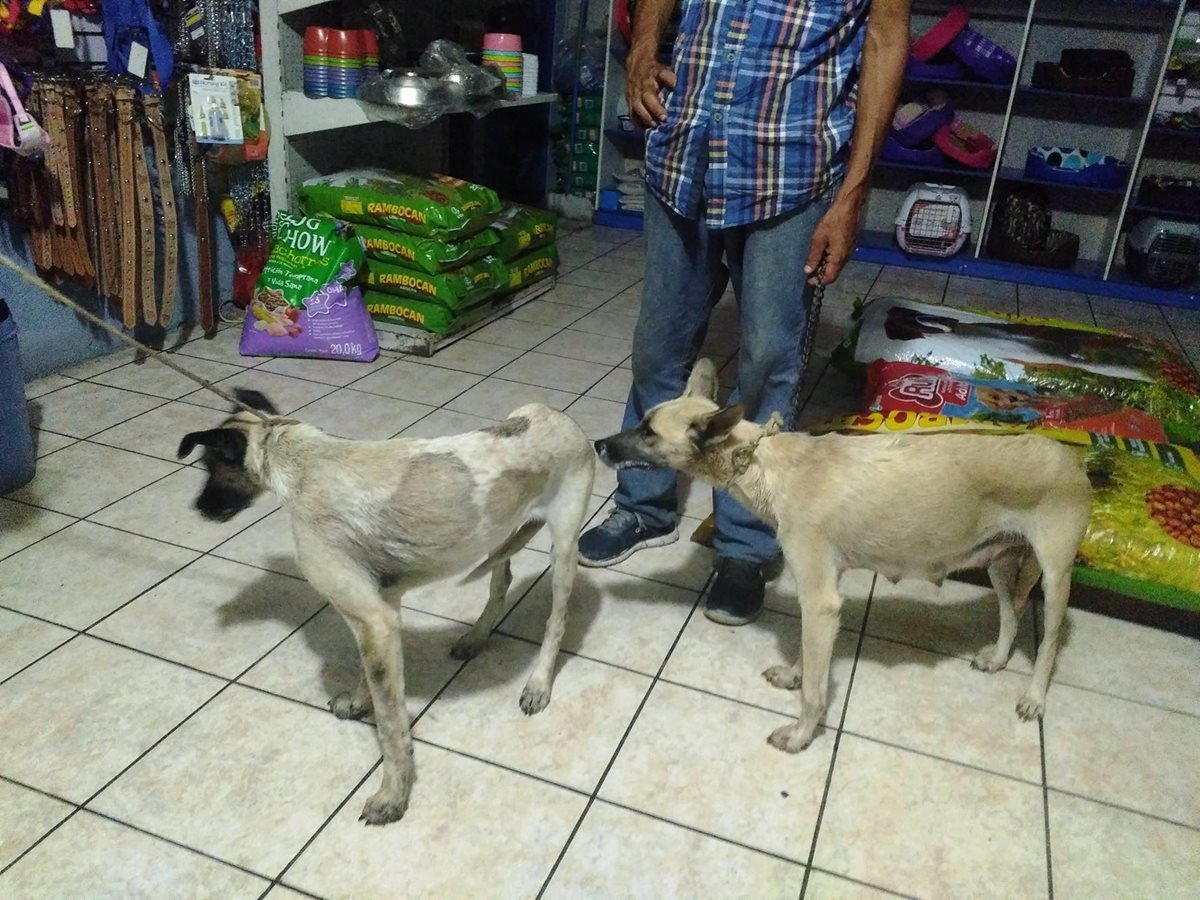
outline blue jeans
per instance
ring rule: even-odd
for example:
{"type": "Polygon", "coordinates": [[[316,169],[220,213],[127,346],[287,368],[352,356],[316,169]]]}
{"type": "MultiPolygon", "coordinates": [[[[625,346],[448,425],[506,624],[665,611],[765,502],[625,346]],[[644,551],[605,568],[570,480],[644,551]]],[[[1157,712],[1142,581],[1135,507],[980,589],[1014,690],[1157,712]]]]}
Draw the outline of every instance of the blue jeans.
{"type": "MultiPolygon", "coordinates": [[[[729,229],[708,229],[701,219],[680,216],[647,191],[645,212],[646,266],[642,303],[634,337],[632,362],[633,380],[622,427],[633,428],[652,406],[680,396],[705,338],[710,314],[731,279],[739,307],[741,337],[737,386],[729,401],[742,403],[748,419],[762,423],[776,410],[784,416],[786,428],[794,426],[796,396],[803,373],[801,356],[811,295],[803,270],[813,230],[827,206],[824,199],[767,221],[729,229]]],[[[714,490],[716,522],[715,548],[719,556],[766,564],[776,559],[780,551],[770,528],[726,493],[714,490]]],[[[674,471],[625,469],[618,472],[617,506],[638,513],[652,527],[671,527],[677,523],[677,477],[674,471]]]]}

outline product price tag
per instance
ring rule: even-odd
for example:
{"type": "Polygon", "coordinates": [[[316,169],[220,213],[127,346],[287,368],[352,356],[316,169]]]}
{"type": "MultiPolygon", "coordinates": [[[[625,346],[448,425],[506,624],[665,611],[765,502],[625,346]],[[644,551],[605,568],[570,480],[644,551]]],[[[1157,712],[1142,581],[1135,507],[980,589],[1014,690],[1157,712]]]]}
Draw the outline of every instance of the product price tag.
{"type": "Polygon", "coordinates": [[[50,17],[55,46],[62,49],[74,49],[75,42],[70,12],[65,9],[58,8],[50,10],[50,17]]]}
{"type": "Polygon", "coordinates": [[[135,77],[142,80],[145,76],[148,59],[148,48],[138,42],[134,41],[130,46],[127,67],[127,71],[135,77]]]}

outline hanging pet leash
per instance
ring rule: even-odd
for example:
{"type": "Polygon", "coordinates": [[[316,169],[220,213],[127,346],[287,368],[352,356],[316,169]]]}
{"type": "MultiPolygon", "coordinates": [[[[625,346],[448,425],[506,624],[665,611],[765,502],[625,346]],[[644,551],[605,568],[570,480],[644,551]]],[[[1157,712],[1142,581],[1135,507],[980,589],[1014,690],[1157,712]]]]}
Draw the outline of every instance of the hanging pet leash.
{"type": "Polygon", "coordinates": [[[29,271],[6,254],[0,252],[0,261],[26,282],[48,294],[53,299],[70,309],[90,323],[111,335],[123,343],[132,347],[140,354],[146,355],[207,389],[238,409],[251,413],[263,421],[268,421],[269,417],[261,411],[248,406],[221,388],[173,361],[169,354],[146,347],[68,297],[55,287],[29,271]]]}
{"type": "Polygon", "coordinates": [[[800,375],[790,405],[790,414],[787,424],[789,428],[794,427],[799,411],[802,388],[813,348],[825,290],[824,276],[827,254],[823,254],[816,270],[816,284],[813,289],[807,314],[804,337],[800,355],[801,359],[800,375]]]}

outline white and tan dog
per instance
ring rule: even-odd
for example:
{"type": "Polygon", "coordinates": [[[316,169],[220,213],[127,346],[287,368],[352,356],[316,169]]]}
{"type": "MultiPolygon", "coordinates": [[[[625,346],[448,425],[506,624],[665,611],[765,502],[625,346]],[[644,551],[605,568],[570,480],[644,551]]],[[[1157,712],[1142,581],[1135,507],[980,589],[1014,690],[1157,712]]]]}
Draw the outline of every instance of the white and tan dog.
{"type": "Polygon", "coordinates": [[[195,505],[207,518],[224,521],[248,506],[261,491],[272,491],[291,514],[299,567],[306,578],[344,617],[357,640],[364,672],[356,691],[332,698],[330,708],[340,718],[361,717],[373,711],[383,751],[383,785],[366,803],[361,819],[380,825],[402,817],[415,779],[410,722],[405,703],[399,603],[403,591],[473,569],[468,579],[491,571],[490,595],[480,618],[454,647],[453,656],[466,659],[478,653],[504,610],[511,574],[509,560],[545,523],[553,539],[552,607],[537,660],[519,702],[526,715],[540,712],[549,703],[556,660],[577,565],[575,546],[594,479],[594,455],[585,434],[567,415],[541,405],[526,405],[489,429],[443,438],[356,442],[332,437],[309,425],[280,417],[260,393],[238,392],[240,402],[271,415],[264,420],[242,411],[217,428],[184,436],[178,452],[181,459],[202,445],[209,477],[195,505]]]}
{"type": "Polygon", "coordinates": [[[1025,602],[1041,573],[1044,598],[1044,631],[1031,682],[1016,711],[1024,719],[1041,716],[1069,594],[1071,572],[1091,507],[1091,484],[1076,454],[1049,438],[1031,434],[1008,436],[960,434],[894,436],[778,433],[778,419],[764,427],[743,420],[741,407],[718,407],[716,372],[710,360],[698,361],[683,396],[653,408],[637,427],[595,443],[600,458],[612,467],[671,467],[724,489],[776,529],[785,563],[797,585],[802,616],[802,653],[795,665],[770,667],[763,675],[776,687],[802,690],[802,711],[798,721],[775,730],[769,743],[791,753],[808,746],[827,707],[830,663],[842,602],[837,583],[842,571],[853,568],[870,569],[892,580],[913,577],[939,583],[951,572],[985,566],[999,600],[1000,626],[996,643],[982,650],[972,664],[991,673],[1006,666],[1025,602]]]}

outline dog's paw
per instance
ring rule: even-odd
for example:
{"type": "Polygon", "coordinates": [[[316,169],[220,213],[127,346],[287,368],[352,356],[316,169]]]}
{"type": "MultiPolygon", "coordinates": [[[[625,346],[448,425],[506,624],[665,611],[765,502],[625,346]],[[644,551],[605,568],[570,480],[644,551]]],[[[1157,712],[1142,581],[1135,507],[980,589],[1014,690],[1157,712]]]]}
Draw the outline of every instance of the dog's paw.
{"type": "Polygon", "coordinates": [[[399,790],[388,793],[381,789],[369,798],[364,807],[358,819],[368,825],[384,825],[397,821],[402,818],[408,808],[412,785],[410,780],[399,790]]]}
{"type": "Polygon", "coordinates": [[[1042,718],[1044,711],[1044,698],[1038,697],[1027,693],[1018,703],[1016,707],[1016,711],[1019,717],[1023,720],[1028,721],[1042,718]]]}
{"type": "Polygon", "coordinates": [[[522,711],[525,715],[533,715],[539,713],[547,707],[551,698],[551,685],[539,685],[532,680],[524,687],[519,704],[522,711]]]}
{"type": "Polygon", "coordinates": [[[486,642],[486,638],[482,639],[476,638],[473,634],[468,633],[455,642],[450,651],[450,656],[454,659],[464,661],[472,659],[481,652],[486,642]]]}
{"type": "Polygon", "coordinates": [[[364,703],[356,700],[352,692],[343,692],[332,697],[328,704],[330,710],[338,719],[361,719],[373,712],[370,700],[364,703]]]}
{"type": "Polygon", "coordinates": [[[788,753],[797,753],[809,746],[815,737],[815,728],[805,728],[797,724],[789,724],[775,729],[768,738],[768,742],[771,746],[788,753]]]}
{"type": "Polygon", "coordinates": [[[1003,669],[1007,664],[1007,659],[997,657],[996,648],[994,644],[982,649],[973,659],[971,663],[972,668],[989,673],[994,673],[1003,669]]]}
{"type": "Polygon", "coordinates": [[[776,665],[765,670],[762,674],[765,680],[775,687],[784,690],[798,690],[801,686],[801,677],[792,666],[784,665],[776,665]]]}

